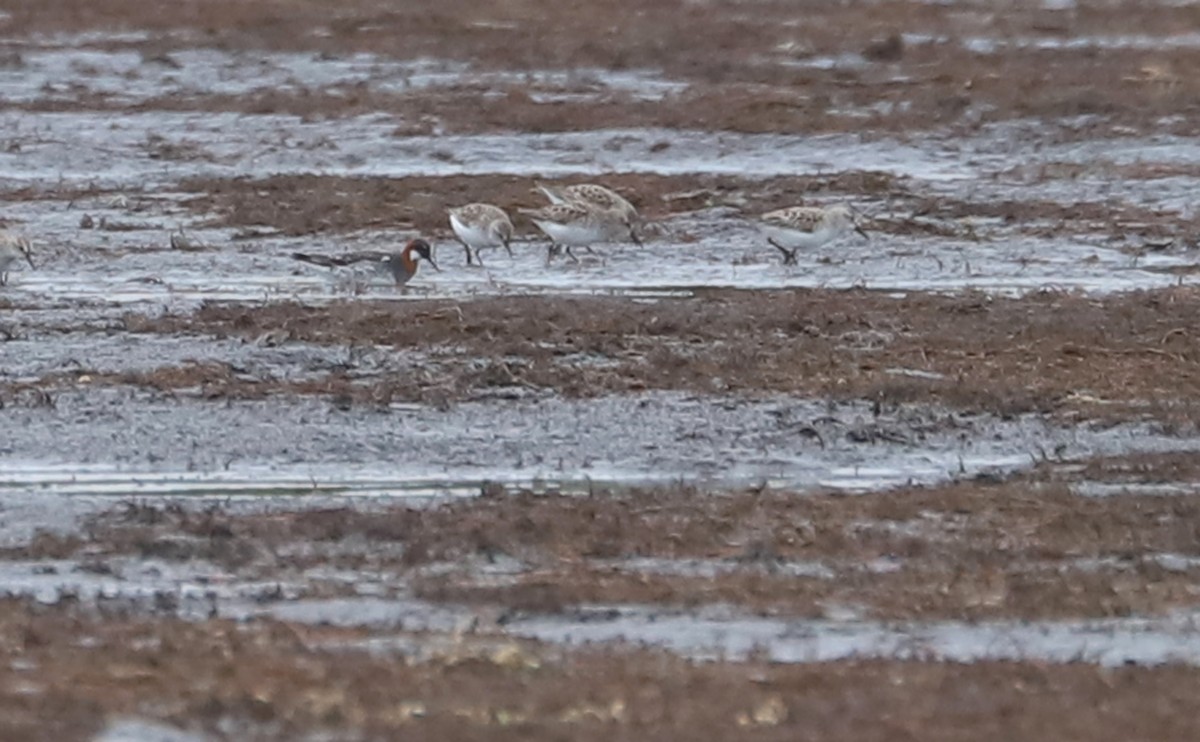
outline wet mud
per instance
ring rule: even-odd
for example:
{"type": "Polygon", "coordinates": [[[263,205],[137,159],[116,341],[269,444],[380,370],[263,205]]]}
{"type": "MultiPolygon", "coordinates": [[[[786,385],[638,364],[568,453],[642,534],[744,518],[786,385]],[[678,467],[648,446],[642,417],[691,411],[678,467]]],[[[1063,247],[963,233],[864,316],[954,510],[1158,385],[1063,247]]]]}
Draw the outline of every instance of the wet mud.
{"type": "Polygon", "coordinates": [[[1184,3],[1014,2],[1005,7],[906,0],[797,7],[789,2],[404,3],[312,2],[53,0],[0,11],[0,225],[32,238],[36,269],[13,265],[0,305],[0,739],[67,740],[368,739],[727,739],[1193,739],[1197,674],[1196,401],[1197,228],[1197,13],[1184,3]],[[638,206],[643,247],[605,246],[577,261],[551,261],[534,226],[518,216],[513,258],[498,251],[467,269],[444,210],[476,200],[515,210],[542,204],[536,182],[604,182],[638,206]],[[870,237],[836,240],[786,266],[754,226],[757,214],[792,205],[850,204],[870,237]],[[442,271],[422,270],[403,291],[368,273],[301,266],[290,254],[392,249],[418,234],[430,240],[442,271]]]}
{"type": "MultiPolygon", "coordinates": [[[[1154,689],[1157,712],[1136,722],[1163,724],[1165,738],[1187,738],[1191,725],[1162,704],[1187,687],[1197,661],[1194,627],[1196,457],[1189,455],[1099,457],[1084,463],[1048,463],[1019,476],[847,497],[764,488],[720,493],[677,487],[564,495],[487,489],[480,497],[450,502],[374,507],[349,504],[242,511],[215,502],[142,500],[87,517],[79,535],[43,536],[4,553],[3,646],[11,658],[4,723],[14,738],[35,738],[51,727],[80,740],[112,727],[161,733],[163,726],[196,735],[289,734],[292,727],[373,730],[443,729],[450,735],[529,733],[545,726],[587,734],[626,728],[687,729],[677,701],[663,718],[638,689],[649,682],[662,694],[686,677],[689,699],[711,692],[732,707],[703,703],[715,730],[792,733],[793,717],[815,698],[804,676],[836,698],[875,693],[876,682],[911,703],[914,682],[933,672],[943,690],[919,692],[932,705],[919,723],[944,730],[965,702],[945,687],[1000,683],[971,714],[1008,731],[1006,693],[1018,693],[1022,723],[1036,724],[1022,683],[1033,683],[1040,699],[1104,698],[1107,705],[1154,689]],[[1080,480],[1126,486],[1099,499],[1075,492],[1080,480]],[[1167,480],[1180,489],[1172,496],[1140,494],[1138,485],[1167,480]],[[366,691],[382,682],[414,688],[402,698],[366,691]],[[730,694],[722,683],[757,694],[750,700],[730,694]],[[551,687],[560,696],[536,706],[551,687]]],[[[854,715],[868,730],[878,723],[872,715],[854,715]]]]}
{"type": "Polygon", "coordinates": [[[953,739],[962,734],[1000,740],[1013,728],[1010,708],[1021,706],[1020,727],[1035,730],[1059,723],[1063,704],[1098,706],[1074,727],[1101,740],[1135,738],[1146,731],[1145,699],[1154,698],[1154,732],[1160,739],[1186,739],[1195,730],[1187,710],[1195,692],[1196,671],[1183,667],[1102,669],[1085,663],[1062,665],[980,662],[973,665],[857,659],[813,665],[785,665],[764,662],[695,664],[660,652],[579,650],[568,654],[517,641],[493,642],[464,637],[443,642],[422,633],[401,634],[393,644],[408,660],[367,648],[361,633],[333,627],[298,627],[284,623],[143,621],[119,618],[99,622],[66,610],[6,604],[2,635],[6,645],[27,647],[8,697],[21,705],[0,721],[9,739],[38,738],[48,730],[63,738],[208,739],[240,735],[295,737],[326,731],[336,737],[350,726],[369,736],[437,734],[442,739],[527,739],[530,735],[567,734],[576,739],[612,739],[612,734],[652,729],[664,739],[741,738],[750,733],[770,739],[817,738],[841,735],[882,740],[877,719],[921,730],[938,729],[932,739],[953,739]],[[67,639],[81,645],[66,653],[52,650],[67,639]],[[154,661],[167,648],[179,661],[154,661]],[[406,689],[399,698],[381,689],[406,689]],[[588,693],[577,690],[586,677],[588,693]],[[636,691],[642,683],[654,693],[636,691]]]}
{"type": "MultiPolygon", "coordinates": [[[[524,389],[520,394],[551,391],[577,398],[654,389],[743,396],[771,392],[836,399],[867,399],[882,405],[917,400],[1000,414],[1030,412],[1141,417],[1148,406],[1176,410],[1184,423],[1191,407],[1194,355],[1188,328],[1199,299],[1191,288],[1103,297],[1050,290],[1012,300],[976,292],[951,296],[850,291],[749,292],[694,289],[687,296],[631,300],[612,298],[509,298],[451,302],[385,303],[362,300],[312,307],[281,302],[267,308],[210,305],[190,314],[126,319],[126,328],[142,333],[209,335],[267,344],[301,342],[336,348],[390,348],[398,360],[420,358],[400,373],[410,382],[419,378],[418,365],[431,374],[424,383],[435,400],[438,388],[471,396],[495,387],[524,389]]],[[[419,401],[422,393],[410,388],[404,401],[419,401]]]]}

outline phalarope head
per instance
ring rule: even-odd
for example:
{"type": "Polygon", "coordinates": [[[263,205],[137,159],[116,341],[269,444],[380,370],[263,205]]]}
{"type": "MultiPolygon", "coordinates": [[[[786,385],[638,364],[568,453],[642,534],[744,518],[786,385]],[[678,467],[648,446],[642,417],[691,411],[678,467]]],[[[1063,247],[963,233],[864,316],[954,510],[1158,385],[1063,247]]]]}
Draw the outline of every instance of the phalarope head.
{"type": "Polygon", "coordinates": [[[434,269],[440,272],[440,268],[437,265],[432,256],[431,246],[425,240],[417,238],[407,242],[403,255],[410,255],[415,253],[416,259],[410,258],[413,262],[415,274],[415,268],[416,260],[422,259],[429,263],[434,269]]]}

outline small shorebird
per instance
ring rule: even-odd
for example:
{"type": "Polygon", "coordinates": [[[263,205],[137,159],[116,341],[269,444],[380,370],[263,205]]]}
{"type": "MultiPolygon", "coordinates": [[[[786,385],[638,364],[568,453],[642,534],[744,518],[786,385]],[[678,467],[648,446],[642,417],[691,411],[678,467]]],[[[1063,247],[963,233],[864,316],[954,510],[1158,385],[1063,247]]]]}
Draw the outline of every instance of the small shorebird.
{"type": "Polygon", "coordinates": [[[797,206],[774,211],[761,215],[758,227],[768,237],[768,242],[782,253],[784,265],[795,264],[799,250],[819,247],[841,236],[852,229],[867,238],[866,232],[856,222],[850,209],[846,206],[818,207],[805,207],[797,206]]]}
{"type": "Polygon", "coordinates": [[[631,223],[636,223],[640,217],[636,208],[627,200],[609,188],[596,184],[581,184],[565,186],[553,186],[537,182],[536,186],[553,204],[572,203],[616,211],[626,218],[631,223]]]}
{"type": "Polygon", "coordinates": [[[381,270],[391,275],[397,287],[404,287],[417,273],[419,261],[424,259],[436,270],[440,270],[433,260],[429,244],[424,239],[415,239],[408,242],[402,251],[394,253],[378,251],[365,251],[348,253],[343,255],[329,256],[300,253],[292,253],[293,259],[312,264],[330,268],[347,266],[359,263],[373,263],[381,270]]]}
{"type": "Polygon", "coordinates": [[[31,269],[36,269],[32,257],[31,243],[27,238],[14,235],[10,233],[0,233],[0,286],[7,285],[8,271],[11,265],[23,258],[27,261],[31,269]]]}
{"type": "Polygon", "coordinates": [[[565,247],[567,255],[574,260],[578,260],[571,251],[571,247],[583,247],[589,249],[594,244],[628,239],[640,246],[641,242],[634,231],[633,224],[627,215],[615,210],[593,207],[578,203],[558,203],[539,209],[519,209],[520,213],[527,215],[552,241],[547,256],[547,262],[556,254],[558,247],[565,247]]]}
{"type": "Polygon", "coordinates": [[[450,224],[453,230],[466,249],[467,265],[472,265],[472,250],[479,265],[483,265],[479,252],[480,247],[503,247],[512,258],[513,254],[510,245],[514,230],[508,215],[501,208],[485,203],[473,203],[448,210],[450,224]]]}
{"type": "Polygon", "coordinates": [[[179,226],[176,230],[170,233],[168,243],[172,250],[189,251],[198,251],[205,250],[206,246],[202,243],[186,234],[183,227],[179,226]]]}

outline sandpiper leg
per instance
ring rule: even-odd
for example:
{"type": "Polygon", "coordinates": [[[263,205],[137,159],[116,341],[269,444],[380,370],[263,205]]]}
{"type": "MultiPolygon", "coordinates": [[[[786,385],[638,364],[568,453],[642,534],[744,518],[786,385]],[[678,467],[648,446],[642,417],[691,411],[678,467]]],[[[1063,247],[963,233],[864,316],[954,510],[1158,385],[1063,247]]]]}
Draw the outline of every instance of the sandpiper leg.
{"type": "Polygon", "coordinates": [[[768,239],[769,244],[770,244],[782,253],[784,257],[783,261],[783,265],[795,265],[797,262],[797,256],[799,248],[790,251],[778,244],[772,239],[768,239]]]}
{"type": "Polygon", "coordinates": [[[566,255],[572,259],[575,263],[579,262],[578,258],[573,254],[569,245],[565,247],[566,255]]]}
{"type": "Polygon", "coordinates": [[[474,251],[475,259],[480,268],[484,267],[482,259],[478,249],[476,248],[474,251]]]}
{"type": "Polygon", "coordinates": [[[471,266],[472,264],[472,254],[471,247],[465,243],[463,243],[464,248],[466,253],[466,265],[471,266]]]}

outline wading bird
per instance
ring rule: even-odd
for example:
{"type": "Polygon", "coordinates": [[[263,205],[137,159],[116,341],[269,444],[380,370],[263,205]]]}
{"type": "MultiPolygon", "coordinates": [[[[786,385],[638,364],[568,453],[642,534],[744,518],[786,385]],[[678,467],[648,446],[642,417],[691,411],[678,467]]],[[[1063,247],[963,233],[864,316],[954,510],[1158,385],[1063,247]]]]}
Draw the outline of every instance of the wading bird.
{"type": "Polygon", "coordinates": [[[399,288],[405,286],[417,273],[420,259],[426,261],[436,270],[440,270],[433,259],[430,246],[424,239],[412,239],[400,252],[366,251],[355,252],[334,256],[330,256],[301,253],[293,253],[292,258],[299,261],[330,268],[349,266],[361,263],[373,264],[380,270],[391,276],[399,288]]]}

